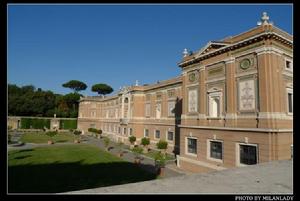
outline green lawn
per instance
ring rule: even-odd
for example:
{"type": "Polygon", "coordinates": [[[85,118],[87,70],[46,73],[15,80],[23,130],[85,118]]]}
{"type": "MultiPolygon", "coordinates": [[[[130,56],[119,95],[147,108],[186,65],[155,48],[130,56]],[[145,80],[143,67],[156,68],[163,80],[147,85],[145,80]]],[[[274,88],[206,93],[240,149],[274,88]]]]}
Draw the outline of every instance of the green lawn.
{"type": "MultiPolygon", "coordinates": [[[[33,133],[27,133],[23,134],[20,140],[20,141],[30,143],[47,143],[51,138],[48,136],[43,132],[37,132],[33,133]]],[[[64,132],[60,132],[62,133],[59,133],[55,136],[53,138],[54,142],[58,143],[65,142],[73,142],[75,138],[77,138],[77,136],[75,137],[72,133],[64,132]]]]}
{"type": "Polygon", "coordinates": [[[8,156],[8,192],[13,193],[56,193],[91,188],[122,184],[142,181],[147,180],[155,179],[156,175],[149,173],[132,163],[127,162],[100,149],[93,145],[76,144],[72,145],[63,145],[57,146],[53,145],[49,146],[30,149],[9,151],[8,156]]]}

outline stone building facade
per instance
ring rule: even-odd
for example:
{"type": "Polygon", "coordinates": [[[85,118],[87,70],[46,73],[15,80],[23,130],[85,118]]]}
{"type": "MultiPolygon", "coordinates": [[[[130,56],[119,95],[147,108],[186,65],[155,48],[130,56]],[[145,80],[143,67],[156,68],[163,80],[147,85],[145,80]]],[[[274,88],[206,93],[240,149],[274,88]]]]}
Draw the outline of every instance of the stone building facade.
{"type": "Polygon", "coordinates": [[[183,73],[178,77],[147,86],[135,86],[125,87],[116,95],[104,98],[94,97],[86,97],[80,100],[78,123],[78,128],[86,131],[90,127],[100,128],[116,140],[128,141],[128,135],[135,135],[139,141],[144,136],[149,137],[153,146],[160,139],[168,140],[169,146],[168,151],[176,153],[178,167],[195,172],[205,172],[260,163],[275,160],[290,159],[292,154],[291,148],[293,143],[293,36],[278,28],[268,21],[268,17],[265,12],[258,26],[235,36],[218,41],[211,41],[198,51],[190,54],[185,50],[183,60],[178,64],[183,73]]]}

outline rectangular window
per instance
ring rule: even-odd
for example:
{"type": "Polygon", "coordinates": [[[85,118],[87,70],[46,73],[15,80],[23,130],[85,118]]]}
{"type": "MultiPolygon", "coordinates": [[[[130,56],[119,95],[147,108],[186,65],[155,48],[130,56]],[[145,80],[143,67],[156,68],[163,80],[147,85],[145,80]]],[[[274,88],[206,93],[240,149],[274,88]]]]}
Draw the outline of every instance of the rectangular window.
{"type": "Polygon", "coordinates": [[[121,127],[118,127],[118,133],[121,134],[121,127]]]}
{"type": "Polygon", "coordinates": [[[173,141],[174,137],[174,133],[172,131],[168,131],[167,134],[167,140],[169,141],[173,141]]]}
{"type": "Polygon", "coordinates": [[[96,117],[96,111],[91,111],[91,117],[96,117]]]}
{"type": "Polygon", "coordinates": [[[192,89],[194,90],[189,90],[188,93],[188,112],[196,112],[198,111],[197,107],[198,109],[198,96],[197,89],[192,89]]]}
{"type": "Polygon", "coordinates": [[[158,139],[160,138],[160,130],[155,130],[155,138],[158,139]]]}
{"type": "Polygon", "coordinates": [[[191,138],[187,138],[187,151],[188,153],[197,154],[197,139],[191,138]]]}
{"type": "Polygon", "coordinates": [[[175,112],[174,109],[175,111],[175,102],[173,101],[169,102],[168,103],[168,116],[174,116],[175,112]]]}
{"type": "Polygon", "coordinates": [[[293,93],[289,92],[288,93],[288,113],[293,113],[293,93]]]}
{"type": "Polygon", "coordinates": [[[289,60],[285,60],[285,65],[286,69],[291,70],[292,70],[292,62],[289,60]]]}
{"type": "Polygon", "coordinates": [[[95,124],[90,124],[90,128],[96,128],[95,124]]]}
{"type": "Polygon", "coordinates": [[[150,103],[147,103],[145,106],[145,113],[146,117],[149,117],[150,115],[150,103]]]}
{"type": "Polygon", "coordinates": [[[240,145],[240,163],[243,164],[250,165],[257,164],[257,147],[252,145],[240,145]]]}
{"type": "Polygon", "coordinates": [[[149,130],[148,129],[144,129],[144,137],[149,137],[149,130]]]}
{"type": "Polygon", "coordinates": [[[133,129],[131,128],[129,128],[129,135],[133,135],[133,129]]]}
{"type": "Polygon", "coordinates": [[[123,128],[123,134],[126,135],[126,128],[123,128]]]}
{"type": "Polygon", "coordinates": [[[210,156],[211,158],[220,159],[222,160],[222,142],[212,141],[210,143],[210,156]]]}

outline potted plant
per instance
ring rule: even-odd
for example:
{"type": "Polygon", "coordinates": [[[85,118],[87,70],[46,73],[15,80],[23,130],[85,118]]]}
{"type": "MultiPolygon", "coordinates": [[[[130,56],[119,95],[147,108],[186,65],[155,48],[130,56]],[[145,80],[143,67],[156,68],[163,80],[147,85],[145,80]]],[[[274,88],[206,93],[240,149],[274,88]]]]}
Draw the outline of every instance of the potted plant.
{"type": "Polygon", "coordinates": [[[104,144],[107,151],[109,151],[109,149],[110,139],[107,137],[105,137],[104,140],[104,144]]]}
{"type": "Polygon", "coordinates": [[[134,147],[134,142],[136,141],[136,137],[132,135],[133,136],[129,136],[129,142],[131,143],[130,148],[131,149],[135,148],[134,147]]]}
{"type": "Polygon", "coordinates": [[[144,149],[144,153],[148,153],[148,146],[150,143],[150,139],[145,137],[141,139],[141,145],[143,145],[144,149]]]}
{"type": "Polygon", "coordinates": [[[54,144],[53,137],[54,136],[58,134],[57,131],[50,131],[46,132],[46,135],[50,137],[50,140],[48,140],[48,144],[54,144]]]}
{"type": "Polygon", "coordinates": [[[161,150],[164,155],[166,154],[166,151],[168,144],[166,141],[162,140],[161,140],[156,144],[157,146],[157,148],[161,150]]]}
{"type": "Polygon", "coordinates": [[[162,152],[157,152],[155,155],[155,166],[156,166],[158,170],[158,174],[161,176],[164,176],[165,170],[166,161],[166,157],[165,154],[160,153],[162,152]]]}
{"type": "Polygon", "coordinates": [[[75,136],[79,136],[76,140],[76,137],[75,138],[74,143],[80,143],[80,135],[82,132],[79,130],[74,130],[73,132],[74,136],[75,136]]]}
{"type": "Polygon", "coordinates": [[[135,159],[134,163],[136,164],[140,164],[141,159],[140,155],[142,154],[143,150],[141,147],[134,147],[132,150],[135,156],[135,159]]]}

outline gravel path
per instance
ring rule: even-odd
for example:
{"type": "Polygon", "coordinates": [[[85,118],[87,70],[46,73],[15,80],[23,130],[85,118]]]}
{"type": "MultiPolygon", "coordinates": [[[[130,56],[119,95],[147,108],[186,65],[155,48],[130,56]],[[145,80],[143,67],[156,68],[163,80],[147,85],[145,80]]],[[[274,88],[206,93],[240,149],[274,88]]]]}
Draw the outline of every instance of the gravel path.
{"type": "Polygon", "coordinates": [[[136,183],[91,189],[69,192],[66,194],[114,194],[118,193],[127,194],[140,194],[144,193],[149,194],[169,194],[167,193],[176,194],[188,193],[205,194],[281,194],[293,194],[293,162],[289,160],[287,161],[275,161],[267,163],[264,163],[252,166],[230,169],[208,173],[186,175],[164,179],[161,179],[136,183]]]}

